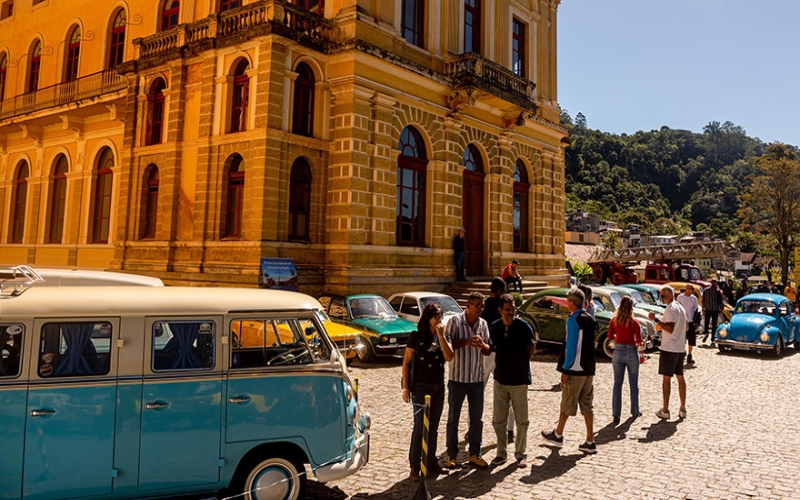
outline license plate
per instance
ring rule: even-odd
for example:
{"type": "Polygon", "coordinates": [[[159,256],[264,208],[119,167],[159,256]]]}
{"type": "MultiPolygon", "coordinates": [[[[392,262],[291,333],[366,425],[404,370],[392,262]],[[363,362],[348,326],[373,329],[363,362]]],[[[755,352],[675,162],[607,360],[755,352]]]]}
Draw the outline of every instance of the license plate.
{"type": "Polygon", "coordinates": [[[390,344],[396,344],[397,342],[397,338],[390,338],[389,341],[390,344]]]}
{"type": "Polygon", "coordinates": [[[732,346],[734,349],[743,350],[749,350],[750,348],[751,347],[747,344],[743,343],[733,343],[732,346]]]}

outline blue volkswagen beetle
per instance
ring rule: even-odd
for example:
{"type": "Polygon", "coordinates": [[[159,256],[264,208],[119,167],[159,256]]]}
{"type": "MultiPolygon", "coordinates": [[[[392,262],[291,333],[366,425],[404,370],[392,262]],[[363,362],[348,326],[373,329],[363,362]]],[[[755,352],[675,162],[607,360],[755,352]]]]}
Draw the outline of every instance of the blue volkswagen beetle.
{"type": "Polygon", "coordinates": [[[738,301],[733,315],[729,321],[719,326],[716,331],[715,339],[721,353],[731,349],[755,351],[759,352],[769,350],[777,357],[781,356],[782,351],[785,346],[794,344],[795,348],[800,348],[798,337],[795,312],[793,303],[782,295],[763,293],[758,293],[744,296],[738,301]]]}

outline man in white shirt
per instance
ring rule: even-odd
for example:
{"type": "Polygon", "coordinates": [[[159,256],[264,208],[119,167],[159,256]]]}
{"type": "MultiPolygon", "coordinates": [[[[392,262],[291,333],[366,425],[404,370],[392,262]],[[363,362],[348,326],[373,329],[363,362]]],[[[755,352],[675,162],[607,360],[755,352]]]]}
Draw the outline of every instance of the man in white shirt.
{"type": "Polygon", "coordinates": [[[662,302],[667,306],[662,320],[658,320],[652,311],[649,315],[649,319],[662,327],[662,336],[659,366],[659,374],[663,376],[662,384],[663,406],[656,414],[659,418],[670,419],[669,404],[671,386],[671,379],[673,375],[677,378],[681,405],[679,412],[679,418],[686,418],[685,400],[686,396],[686,386],[683,374],[683,364],[685,352],[686,332],[686,313],[680,303],[674,300],[674,293],[671,287],[665,286],[661,290],[659,295],[662,302]]]}
{"type": "Polygon", "coordinates": [[[684,293],[678,295],[676,299],[684,308],[686,315],[686,339],[688,343],[688,355],[686,361],[688,365],[694,363],[692,356],[693,347],[696,346],[696,330],[697,326],[694,322],[694,316],[699,307],[697,298],[694,294],[694,290],[693,285],[687,284],[684,293]]]}

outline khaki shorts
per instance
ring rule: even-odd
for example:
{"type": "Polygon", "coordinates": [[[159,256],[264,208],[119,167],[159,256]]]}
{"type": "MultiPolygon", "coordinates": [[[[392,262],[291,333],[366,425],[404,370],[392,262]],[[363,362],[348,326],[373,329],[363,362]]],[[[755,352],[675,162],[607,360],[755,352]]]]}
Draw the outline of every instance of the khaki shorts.
{"type": "Polygon", "coordinates": [[[560,412],[564,415],[573,416],[577,415],[577,411],[579,404],[582,415],[589,415],[593,414],[593,376],[568,376],[567,383],[561,384],[562,398],[560,412]]]}

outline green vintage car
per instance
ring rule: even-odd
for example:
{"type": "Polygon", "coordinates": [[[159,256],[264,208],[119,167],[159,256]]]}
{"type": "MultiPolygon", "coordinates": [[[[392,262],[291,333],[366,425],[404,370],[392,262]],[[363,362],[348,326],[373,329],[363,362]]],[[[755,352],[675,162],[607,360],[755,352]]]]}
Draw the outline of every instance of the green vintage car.
{"type": "MultiPolygon", "coordinates": [[[[567,305],[566,299],[569,288],[554,288],[540,291],[524,302],[519,310],[519,317],[530,323],[539,342],[558,344],[563,344],[566,336],[566,322],[570,314],[567,305]]],[[[595,346],[608,358],[612,358],[614,347],[614,342],[608,339],[607,335],[609,323],[614,314],[599,309],[594,316],[598,324],[598,329],[595,339],[595,346]]],[[[653,345],[647,336],[643,326],[642,331],[643,340],[647,349],[653,345]]]]}
{"type": "Polygon", "coordinates": [[[362,340],[358,355],[361,360],[367,362],[372,361],[379,357],[403,357],[410,333],[417,330],[417,325],[398,316],[394,310],[383,297],[376,295],[355,295],[346,297],[335,295],[326,295],[319,298],[319,302],[332,321],[361,330],[362,334],[362,340]]]}

